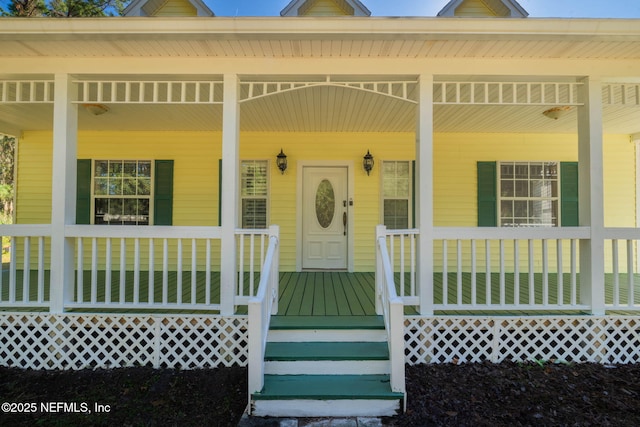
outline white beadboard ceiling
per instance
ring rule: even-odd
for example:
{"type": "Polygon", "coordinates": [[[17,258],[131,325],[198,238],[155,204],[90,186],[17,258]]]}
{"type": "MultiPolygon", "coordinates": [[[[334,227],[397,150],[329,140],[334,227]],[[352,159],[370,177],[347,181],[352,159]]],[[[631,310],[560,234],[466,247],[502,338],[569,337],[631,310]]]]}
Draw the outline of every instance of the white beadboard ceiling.
{"type": "MultiPolygon", "coordinates": [[[[531,19],[361,18],[217,18],[182,18],[28,19],[0,18],[0,72],[4,63],[40,64],[36,67],[13,68],[0,79],[27,79],[39,74],[51,78],[48,61],[70,58],[175,58],[181,59],[208,58],[303,58],[352,59],[357,58],[418,59],[531,59],[543,61],[552,59],[640,60],[640,20],[584,19],[531,19]]],[[[413,132],[416,126],[416,104],[344,87],[318,86],[242,102],[240,126],[243,131],[340,131],[413,132]]],[[[542,115],[546,106],[487,106],[435,105],[434,110],[435,132],[576,132],[576,110],[557,120],[551,120],[542,115]]],[[[110,111],[102,116],[92,116],[80,107],[78,127],[82,130],[221,130],[222,110],[221,105],[151,105],[109,104],[110,111]]],[[[24,104],[0,104],[0,132],[18,133],[24,130],[52,128],[52,105],[24,104]]],[[[604,107],[604,132],[629,134],[640,132],[640,106],[608,106],[604,107]]],[[[454,76],[459,81],[474,80],[473,76],[454,76]]],[[[636,67],[629,73],[640,80],[636,67]]],[[[181,76],[169,75],[168,79],[180,80],[181,76]]],[[[131,75],[131,79],[153,78],[131,75]]],[[[97,79],[101,76],[77,76],[97,79]]]]}
{"type": "MultiPolygon", "coordinates": [[[[327,86],[316,86],[278,94],[243,102],[240,111],[240,127],[242,131],[295,132],[414,132],[416,127],[416,104],[350,88],[327,86]]],[[[510,132],[573,133],[577,131],[577,118],[575,109],[557,120],[547,119],[542,113],[547,107],[543,106],[455,105],[434,105],[434,127],[436,132],[510,132]]],[[[79,130],[173,130],[218,131],[222,129],[222,105],[201,105],[161,104],[157,105],[111,104],[107,113],[99,116],[93,116],[79,106],[79,130]]],[[[53,108],[51,104],[0,104],[0,131],[19,134],[22,130],[51,130],[53,121],[53,108]]],[[[640,132],[640,106],[616,106],[605,105],[603,123],[605,133],[630,134],[640,132]]]]}

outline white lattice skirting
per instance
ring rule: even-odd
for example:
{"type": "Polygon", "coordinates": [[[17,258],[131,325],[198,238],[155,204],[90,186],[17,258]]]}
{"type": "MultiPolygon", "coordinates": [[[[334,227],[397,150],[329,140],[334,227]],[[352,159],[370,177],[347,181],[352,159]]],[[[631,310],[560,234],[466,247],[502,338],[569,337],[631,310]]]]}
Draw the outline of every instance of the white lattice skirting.
{"type": "Polygon", "coordinates": [[[248,356],[247,347],[247,316],[230,317],[186,315],[174,316],[142,315],[127,315],[10,313],[0,315],[0,365],[34,369],[63,369],[110,368],[136,366],[149,366],[157,368],[177,368],[182,369],[211,368],[219,366],[246,365],[248,356]]]}
{"type": "Polygon", "coordinates": [[[504,361],[553,360],[572,362],[587,362],[621,364],[640,362],[640,316],[618,317],[466,317],[407,317],[405,323],[405,346],[406,362],[411,365],[425,363],[460,363],[490,361],[497,363],[504,361]]]}

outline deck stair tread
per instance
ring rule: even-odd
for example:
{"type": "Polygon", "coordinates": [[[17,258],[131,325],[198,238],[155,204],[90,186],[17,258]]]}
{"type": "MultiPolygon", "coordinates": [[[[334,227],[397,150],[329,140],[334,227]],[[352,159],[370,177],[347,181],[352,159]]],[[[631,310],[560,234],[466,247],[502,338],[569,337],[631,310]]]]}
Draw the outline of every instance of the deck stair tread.
{"type": "Polygon", "coordinates": [[[257,400],[291,400],[295,399],[304,400],[314,399],[321,400],[330,400],[395,399],[402,399],[404,394],[391,391],[389,375],[265,375],[263,391],[254,394],[253,398],[257,400]]]}
{"type": "Polygon", "coordinates": [[[304,360],[308,361],[347,360],[388,360],[389,356],[387,342],[269,342],[266,347],[265,358],[266,361],[300,361],[304,360]]]}
{"type": "Polygon", "coordinates": [[[322,329],[333,330],[366,329],[377,330],[384,329],[384,321],[382,316],[272,316],[270,323],[270,330],[288,330],[311,329],[321,330],[322,329]]]}

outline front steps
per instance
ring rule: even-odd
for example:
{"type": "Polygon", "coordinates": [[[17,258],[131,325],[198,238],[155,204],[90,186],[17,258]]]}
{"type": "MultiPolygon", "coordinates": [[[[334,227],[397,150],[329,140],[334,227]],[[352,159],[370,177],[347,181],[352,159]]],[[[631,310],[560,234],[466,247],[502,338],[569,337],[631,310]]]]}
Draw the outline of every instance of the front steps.
{"type": "Polygon", "coordinates": [[[265,377],[263,391],[252,395],[252,415],[282,417],[321,417],[392,416],[399,412],[403,394],[391,392],[389,377],[390,367],[386,332],[381,316],[273,316],[271,323],[265,355],[265,377]]]}

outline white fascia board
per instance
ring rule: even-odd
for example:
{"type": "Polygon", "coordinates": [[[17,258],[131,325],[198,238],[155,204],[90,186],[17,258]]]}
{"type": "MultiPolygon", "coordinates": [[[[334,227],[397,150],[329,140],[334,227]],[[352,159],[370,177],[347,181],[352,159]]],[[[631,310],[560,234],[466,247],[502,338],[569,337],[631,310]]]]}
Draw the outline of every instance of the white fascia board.
{"type": "Polygon", "coordinates": [[[0,18],[0,40],[30,40],[109,39],[127,37],[145,37],[154,36],[165,39],[176,37],[197,37],[218,35],[225,38],[272,37],[286,38],[297,37],[381,39],[386,37],[395,38],[402,37],[428,39],[485,39],[564,40],[568,37],[572,40],[601,41],[640,40],[640,19],[546,19],[468,18],[464,19],[351,17],[350,19],[300,17],[284,19],[279,17],[254,17],[205,19],[201,17],[185,18],[156,18],[118,17],[114,18],[88,18],[80,20],[0,18]]]}

